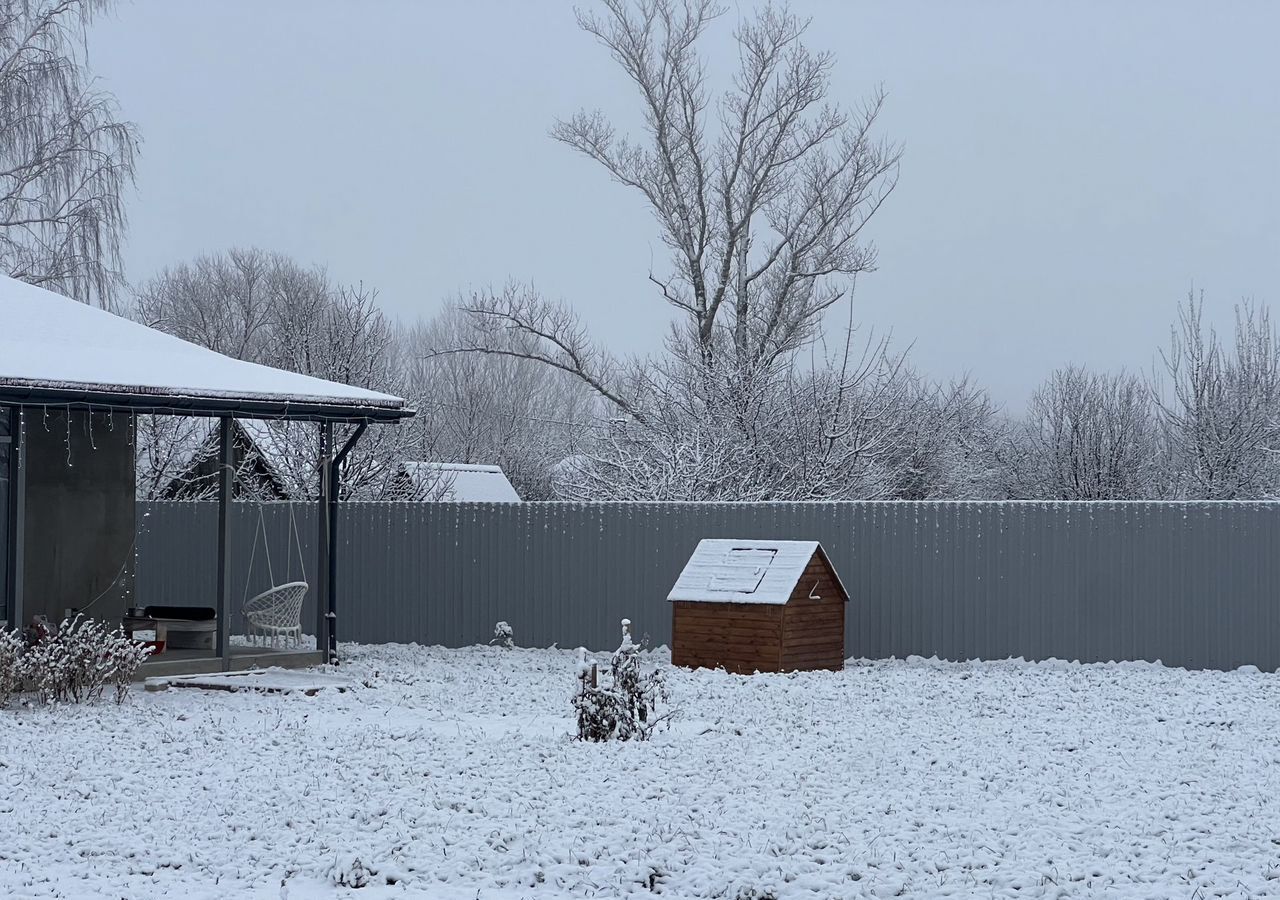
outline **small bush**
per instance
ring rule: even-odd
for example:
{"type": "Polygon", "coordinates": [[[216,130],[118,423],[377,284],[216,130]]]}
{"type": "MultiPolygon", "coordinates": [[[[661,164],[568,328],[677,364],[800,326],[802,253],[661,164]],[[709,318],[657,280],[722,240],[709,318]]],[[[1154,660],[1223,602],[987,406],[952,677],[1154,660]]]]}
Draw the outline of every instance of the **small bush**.
{"type": "MultiPolygon", "coordinates": [[[[80,703],[101,699],[107,684],[113,685],[116,703],[122,703],[138,668],[151,652],[151,648],[128,637],[118,628],[114,629],[93,620],[77,617],[62,622],[57,628],[36,633],[31,644],[26,647],[15,631],[0,636],[0,665],[5,667],[11,687],[7,694],[0,683],[0,699],[6,705],[13,692],[19,689],[30,690],[41,703],[69,702],[80,703]],[[9,646],[16,648],[11,658],[6,655],[9,646]]],[[[0,672],[0,681],[7,676],[0,672]]]]}
{"type": "Polygon", "coordinates": [[[114,688],[114,696],[117,704],[122,704],[126,698],[138,670],[141,665],[153,651],[152,647],[129,638],[120,631],[108,633],[104,649],[106,654],[110,681],[114,688]]]}
{"type": "Polygon", "coordinates": [[[500,621],[495,624],[493,637],[488,644],[499,646],[509,650],[515,648],[514,637],[514,632],[511,626],[505,621],[500,621]]]}
{"type": "Polygon", "coordinates": [[[631,639],[630,620],[622,619],[622,642],[612,656],[606,681],[597,674],[597,684],[592,683],[592,667],[587,663],[584,649],[579,648],[579,678],[582,686],[573,700],[578,722],[578,739],[591,741],[622,740],[647,740],[666,715],[657,715],[658,703],[669,701],[669,692],[661,670],[643,672],[640,664],[644,641],[638,644],[631,639]]]}

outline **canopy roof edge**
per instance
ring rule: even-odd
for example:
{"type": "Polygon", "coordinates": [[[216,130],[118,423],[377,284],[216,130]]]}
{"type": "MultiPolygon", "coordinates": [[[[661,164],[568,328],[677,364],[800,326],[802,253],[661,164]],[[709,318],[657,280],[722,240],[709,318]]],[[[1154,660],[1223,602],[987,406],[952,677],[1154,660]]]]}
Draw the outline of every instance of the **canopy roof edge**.
{"type": "Polygon", "coordinates": [[[326,401],[318,398],[269,398],[132,392],[103,386],[67,387],[39,387],[0,383],[0,405],[31,406],[49,406],[90,409],[124,409],[134,412],[199,417],[241,416],[250,418],[313,421],[393,423],[413,416],[417,411],[404,405],[386,404],[356,404],[326,401]]]}

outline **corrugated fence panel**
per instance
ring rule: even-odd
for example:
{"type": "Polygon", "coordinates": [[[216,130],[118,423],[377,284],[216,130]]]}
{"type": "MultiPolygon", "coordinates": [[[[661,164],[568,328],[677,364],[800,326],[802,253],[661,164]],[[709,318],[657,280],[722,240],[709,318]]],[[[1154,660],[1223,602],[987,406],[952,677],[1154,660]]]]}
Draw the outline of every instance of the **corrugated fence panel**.
{"type": "MultiPolygon", "coordinates": [[[[853,596],[848,616],[848,655],[876,658],[914,654],[947,658],[1162,659],[1166,664],[1220,668],[1251,664],[1267,669],[1280,668],[1280,503],[924,503],[888,502],[785,504],[447,504],[349,503],[342,505],[339,529],[339,629],[342,640],[465,645],[489,640],[497,620],[508,621],[522,645],[609,648],[617,644],[619,619],[627,617],[656,644],[669,643],[671,620],[665,595],[699,539],[710,537],[819,539],[853,596]]],[[[214,605],[216,509],[211,503],[142,503],[137,546],[136,596],[143,603],[214,605]]],[[[315,584],[317,527],[315,504],[235,504],[233,523],[233,596],[236,601],[301,574],[315,584]],[[301,560],[291,535],[296,526],[302,549],[301,560]]],[[[303,622],[309,632],[315,620],[314,597],[309,596],[303,622]]]]}
{"type": "MultiPolygon", "coordinates": [[[[216,576],[217,507],[213,503],[184,501],[139,503],[135,574],[135,595],[139,605],[216,606],[216,576]]],[[[233,630],[240,630],[239,610],[245,600],[274,585],[300,579],[316,585],[316,510],[312,504],[269,503],[265,504],[234,503],[232,510],[231,538],[233,630]]],[[[304,600],[302,620],[305,632],[312,633],[316,619],[315,597],[310,592],[304,600]]]]}

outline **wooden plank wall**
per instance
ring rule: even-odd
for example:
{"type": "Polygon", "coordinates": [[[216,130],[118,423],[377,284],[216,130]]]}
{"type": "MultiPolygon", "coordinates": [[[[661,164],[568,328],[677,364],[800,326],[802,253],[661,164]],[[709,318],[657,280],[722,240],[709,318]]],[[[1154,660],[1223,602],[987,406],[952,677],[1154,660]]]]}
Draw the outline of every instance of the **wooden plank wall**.
{"type": "Polygon", "coordinates": [[[692,668],[723,668],[732,673],[778,672],[781,665],[781,630],[784,606],[773,604],[743,604],[688,602],[672,603],[673,626],[672,664],[692,668]]]}
{"type": "Polygon", "coordinates": [[[823,669],[840,670],[843,666],[844,658],[845,600],[836,578],[825,560],[816,552],[783,610],[781,668],[785,671],[823,669]],[[821,599],[811,599],[811,594],[821,599]]]}

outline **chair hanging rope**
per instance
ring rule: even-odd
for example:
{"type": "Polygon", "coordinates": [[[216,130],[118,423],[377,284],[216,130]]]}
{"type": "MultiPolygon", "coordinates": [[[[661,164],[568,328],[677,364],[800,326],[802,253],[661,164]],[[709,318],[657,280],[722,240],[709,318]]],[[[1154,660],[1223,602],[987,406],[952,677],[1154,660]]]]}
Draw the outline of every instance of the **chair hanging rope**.
{"type": "MultiPolygon", "coordinates": [[[[241,612],[245,621],[247,635],[256,645],[258,637],[269,638],[274,647],[280,639],[300,643],[302,635],[301,620],[302,604],[310,585],[306,582],[305,564],[293,500],[288,501],[290,539],[286,551],[286,584],[277,584],[270,552],[270,543],[265,521],[265,501],[258,497],[256,501],[258,515],[247,569],[241,612]],[[254,596],[249,596],[259,540],[261,540],[268,570],[270,587],[254,596]],[[302,580],[292,581],[292,552],[296,547],[302,580]]],[[[243,484],[238,473],[232,468],[233,479],[243,484]]]]}

